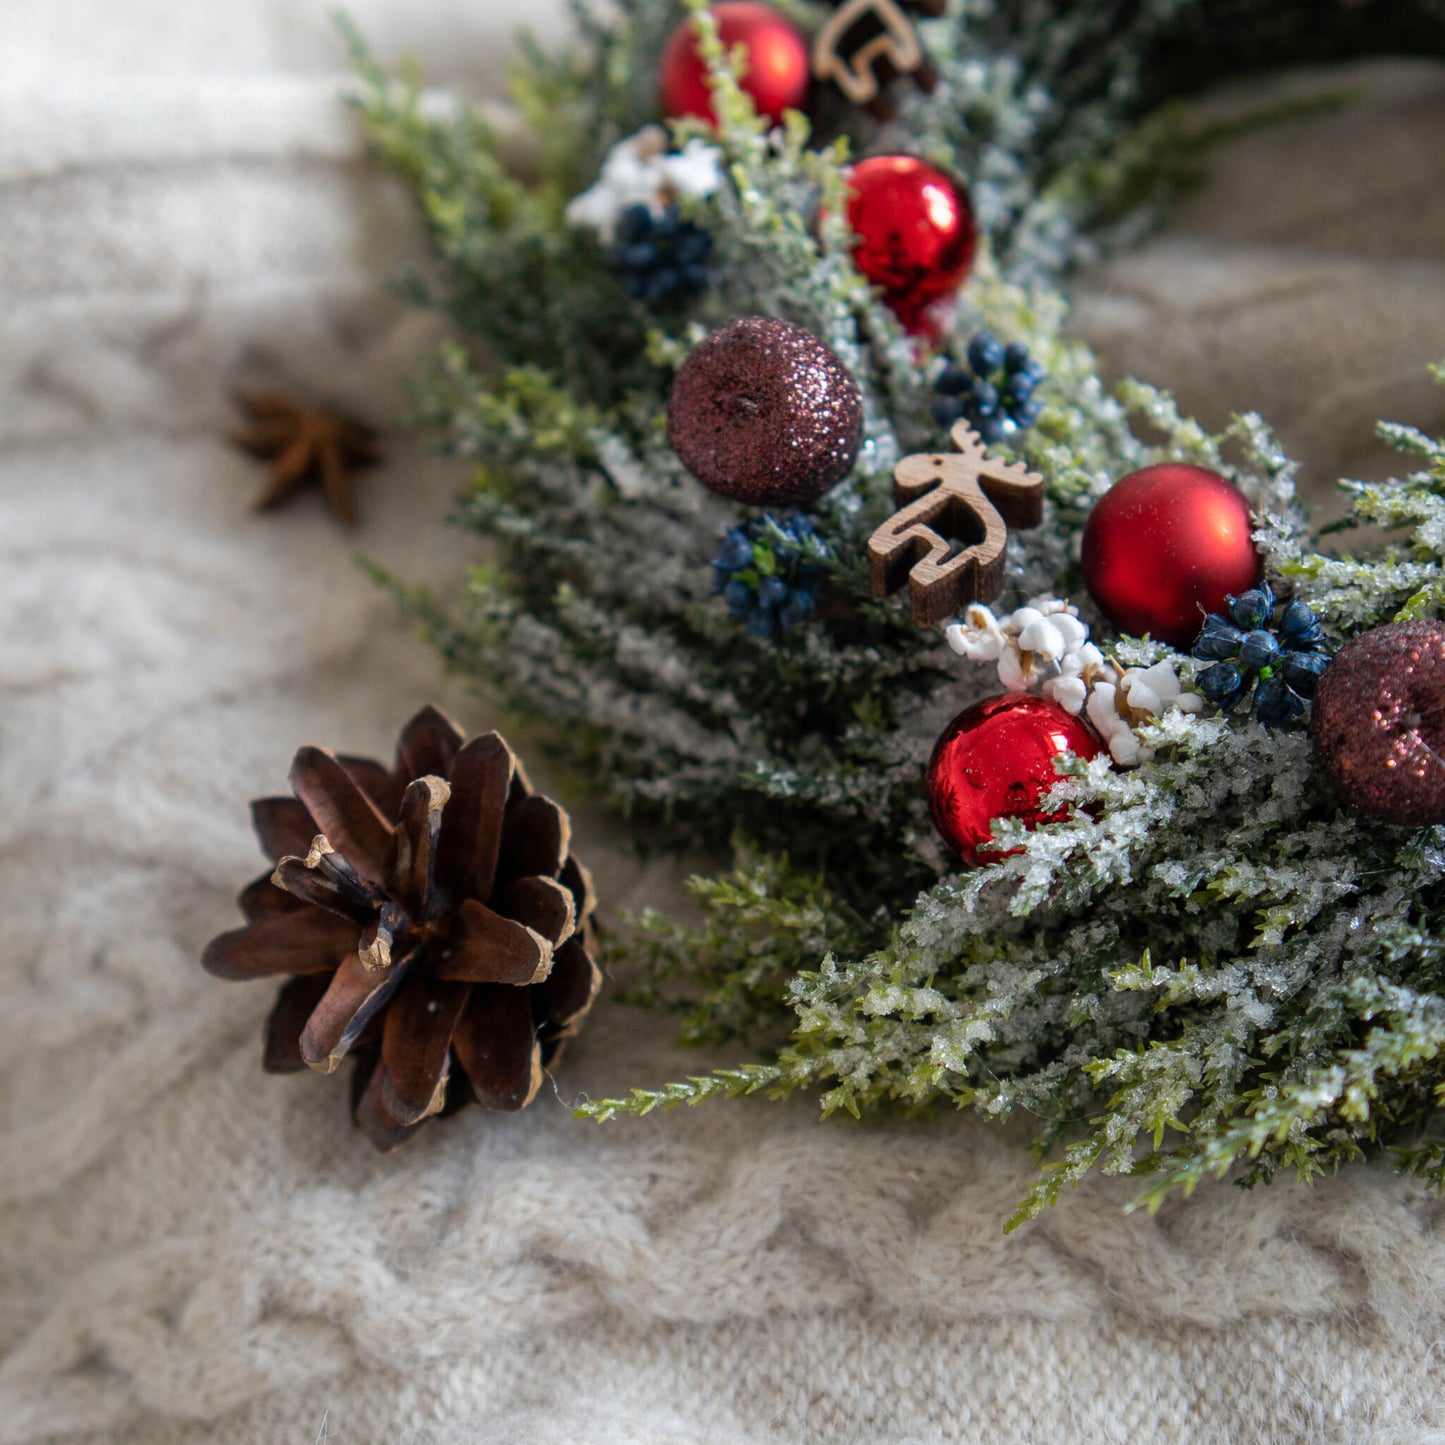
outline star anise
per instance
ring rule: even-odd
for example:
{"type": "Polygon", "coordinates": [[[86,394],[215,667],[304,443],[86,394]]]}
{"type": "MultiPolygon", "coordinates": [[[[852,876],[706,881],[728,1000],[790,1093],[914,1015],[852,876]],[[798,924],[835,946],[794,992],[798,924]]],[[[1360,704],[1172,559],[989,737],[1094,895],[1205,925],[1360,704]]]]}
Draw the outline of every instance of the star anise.
{"type": "Polygon", "coordinates": [[[327,405],[305,405],[275,391],[237,391],[236,402],[246,415],[247,424],[232,435],[236,446],[271,461],[264,486],[254,503],[256,510],[271,510],[287,503],[306,482],[319,479],[332,511],[345,526],[352,527],[358,522],[351,474],[380,460],[381,452],[375,430],[353,417],[327,405]]]}

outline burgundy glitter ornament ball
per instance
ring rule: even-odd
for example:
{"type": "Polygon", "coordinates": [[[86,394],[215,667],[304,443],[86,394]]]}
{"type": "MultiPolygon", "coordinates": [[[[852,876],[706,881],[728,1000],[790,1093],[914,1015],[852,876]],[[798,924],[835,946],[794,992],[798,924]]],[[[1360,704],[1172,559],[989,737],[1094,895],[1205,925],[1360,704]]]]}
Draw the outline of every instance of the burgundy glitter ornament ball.
{"type": "MultiPolygon", "coordinates": [[[[708,7],[718,26],[719,39],[729,50],[742,45],[747,55],[747,69],[738,84],[752,99],[759,114],[775,124],[781,122],[785,109],[804,110],[811,89],[811,60],[808,42],[788,20],[766,4],[745,0],[728,0],[708,7]]],[[[664,112],[671,119],[693,116],[717,125],[705,64],[697,48],[697,35],[690,17],[679,24],[668,40],[660,60],[658,81],[664,112]]]]}
{"type": "Polygon", "coordinates": [[[977,246],[977,231],[970,199],[962,183],[942,169],[909,155],[886,155],[865,159],[852,168],[847,219],[858,239],[852,255],[861,273],[884,292],[884,299],[906,329],[915,334],[929,333],[929,307],[957,290],[971,270],[977,246]]]}
{"type": "Polygon", "coordinates": [[[1224,612],[1226,594],[1239,594],[1255,586],[1263,576],[1263,564],[1252,539],[1253,525],[1248,501],[1228,480],[1212,471],[1189,464],[1167,463],[1144,468],[1120,479],[1096,504],[1085,527],[1082,543],[1082,568],[1087,589],[1098,606],[1121,631],[1137,635],[1147,634],[1185,650],[1197,635],[1207,612],[1224,612]]]}
{"type": "Polygon", "coordinates": [[[1311,733],[1316,757],[1346,804],[1367,816],[1403,826],[1445,825],[1445,623],[1419,620],[1384,624],[1342,646],[1321,677],[1312,707],[1311,733]]]}
{"type": "Polygon", "coordinates": [[[937,742],[927,770],[927,789],[934,822],[945,842],[972,867],[996,861],[1019,850],[979,851],[991,838],[994,818],[1019,818],[1027,828],[1064,819],[1068,810],[1042,814],[1038,802],[1059,780],[1054,761],[1068,753],[1088,760],[1102,752],[1102,744],[1086,723],[1046,697],[1014,692],[975,703],[954,719],[937,742]]]}
{"type": "Polygon", "coordinates": [[[695,347],[675,377],[668,405],[669,440],[685,466],[712,492],[752,506],[807,506],[850,473],[862,441],[862,399],[856,382],[836,353],[802,326],[774,318],[750,317],[733,320],[695,347]]]}

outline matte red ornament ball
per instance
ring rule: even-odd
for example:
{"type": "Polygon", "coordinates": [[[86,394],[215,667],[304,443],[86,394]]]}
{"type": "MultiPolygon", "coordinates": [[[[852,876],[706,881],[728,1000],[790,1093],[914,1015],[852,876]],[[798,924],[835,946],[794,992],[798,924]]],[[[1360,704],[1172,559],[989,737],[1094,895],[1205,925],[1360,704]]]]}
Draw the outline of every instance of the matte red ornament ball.
{"type": "MultiPolygon", "coordinates": [[[[774,123],[780,122],[786,109],[804,110],[812,87],[808,42],[792,24],[769,5],[748,0],[725,0],[708,8],[717,23],[719,38],[726,47],[744,46],[748,66],[739,86],[751,97],[759,114],[774,123]]],[[[697,36],[691,19],[686,19],[673,31],[661,55],[658,80],[664,114],[670,118],[696,117],[717,125],[705,64],[697,48],[697,36]]]]}
{"type": "Polygon", "coordinates": [[[1145,468],[1121,478],[1096,504],[1085,527],[1082,543],[1082,568],[1087,589],[1098,606],[1121,631],[1137,635],[1147,634],[1185,650],[1197,636],[1206,613],[1224,610],[1226,594],[1239,594],[1257,585],[1263,574],[1263,562],[1252,540],[1253,525],[1248,501],[1227,479],[1208,469],[1184,463],[1166,463],[1145,468]]]}
{"type": "Polygon", "coordinates": [[[852,257],[865,278],[881,288],[887,303],[907,330],[916,334],[928,332],[927,310],[932,304],[956,291],[970,273],[977,247],[977,229],[970,200],[964,185],[944,170],[910,155],[883,155],[862,160],[851,169],[848,223],[858,238],[852,257]]]}
{"type": "Polygon", "coordinates": [[[979,850],[992,838],[992,820],[1018,817],[1030,830],[1041,823],[1062,821],[1068,810],[1043,814],[1038,802],[1059,780],[1054,761],[1069,753],[1088,760],[1102,752],[1102,743],[1086,723],[1046,697],[1014,692],[978,702],[957,716],[939,738],[927,769],[927,790],[934,821],[945,842],[971,866],[980,866],[1020,851],[979,850]]]}

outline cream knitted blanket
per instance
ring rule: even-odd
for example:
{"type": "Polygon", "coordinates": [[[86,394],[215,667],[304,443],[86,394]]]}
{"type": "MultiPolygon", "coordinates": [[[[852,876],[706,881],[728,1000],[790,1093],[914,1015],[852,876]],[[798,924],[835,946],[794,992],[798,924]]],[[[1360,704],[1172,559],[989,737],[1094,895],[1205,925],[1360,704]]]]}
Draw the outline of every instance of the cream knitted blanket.
{"type": "MultiPolygon", "coordinates": [[[[353,565],[350,546],[312,501],[265,520],[244,510],[257,470],[225,445],[227,387],[246,377],[308,386],[384,418],[428,326],[382,296],[387,270],[421,243],[336,99],[343,61],[318,0],[5,0],[0,15],[0,921],[0,1439],[140,1442],[683,1442],[1444,1440],[1445,1207],[1381,1169],[1360,1167],[1315,1190],[1209,1188],[1153,1218],[1123,1215],[1127,1183],[1092,1181],[1037,1225],[1006,1239],[998,1229],[1031,1169],[1012,1137],[955,1119],[921,1129],[819,1125],[809,1104],[728,1106],[601,1128],[571,1121],[568,1103],[705,1064],[671,1052],[664,1024],[606,1002],[555,1083],[523,1118],[466,1114],[392,1158],[376,1157],[349,1127],[342,1082],[262,1076],[258,1040],[270,990],[215,984],[195,962],[258,863],[244,804],[279,787],[298,743],[383,752],[400,721],[431,697],[480,726],[477,706],[439,687],[436,663],[353,565]]],[[[1170,384],[1206,415],[1247,403],[1270,409],[1319,477],[1372,464],[1367,425],[1380,412],[1445,427],[1420,367],[1445,351],[1445,78],[1428,65],[1363,67],[1366,96],[1351,112],[1240,146],[1172,233],[1088,282],[1079,321],[1116,361],[1170,384]]],[[[417,51],[435,81],[486,94],[514,22],[556,23],[553,0],[353,0],[350,8],[383,52],[417,51]]],[[[437,525],[456,475],[398,435],[389,465],[364,479],[362,549],[442,585],[460,576],[469,548],[437,525]]],[[[594,814],[581,830],[610,908],[671,893],[671,870],[642,874],[608,843],[615,825],[594,814]]]]}

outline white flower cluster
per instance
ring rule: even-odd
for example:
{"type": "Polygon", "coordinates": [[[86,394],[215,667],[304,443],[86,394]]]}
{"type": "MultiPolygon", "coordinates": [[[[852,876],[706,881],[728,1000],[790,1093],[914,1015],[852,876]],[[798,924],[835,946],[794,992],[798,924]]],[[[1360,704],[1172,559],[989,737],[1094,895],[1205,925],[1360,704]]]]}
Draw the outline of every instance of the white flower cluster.
{"type": "Polygon", "coordinates": [[[956,653],[975,661],[996,663],[1000,680],[1008,691],[1023,692],[1036,687],[1074,716],[1083,713],[1105,742],[1116,764],[1129,767],[1154,757],[1134,729],[1146,718],[1174,709],[1192,713],[1202,710],[1203,698],[1185,691],[1172,664],[1164,660],[1148,668],[1124,670],[1106,658],[1089,639],[1089,631],[1072,605],[1055,598],[1039,598],[1000,619],[983,604],[970,604],[961,621],[946,628],[947,640],[956,653]]]}
{"type": "Polygon", "coordinates": [[[680,196],[704,198],[718,191],[724,180],[720,150],[697,138],[687,142],[679,153],[669,153],[669,136],[663,127],[652,124],[614,146],[605,159],[597,182],[570,202],[566,214],[570,223],[594,230],[605,244],[612,244],[622,213],[634,205],[644,205],[656,212],[680,196]]]}
{"type": "Polygon", "coordinates": [[[1107,666],[1100,651],[1088,642],[1089,630],[1068,603],[1046,597],[1033,602],[1000,619],[985,605],[974,603],[966,609],[963,622],[950,625],[945,634],[954,651],[974,661],[997,663],[1000,680],[1008,691],[1023,692],[1042,682],[1041,691],[1076,715],[1083,708],[1092,678],[1102,675],[1107,666]]]}
{"type": "Polygon", "coordinates": [[[1143,743],[1135,729],[1147,717],[1158,716],[1172,710],[1199,714],[1205,702],[1200,694],[1184,692],[1176,671],[1169,661],[1163,660],[1147,668],[1128,669],[1119,674],[1117,682],[1100,679],[1093,683],[1085,708],[1086,716],[1107,743],[1112,757],[1120,766],[1130,766],[1153,759],[1154,751],[1143,743]]]}

